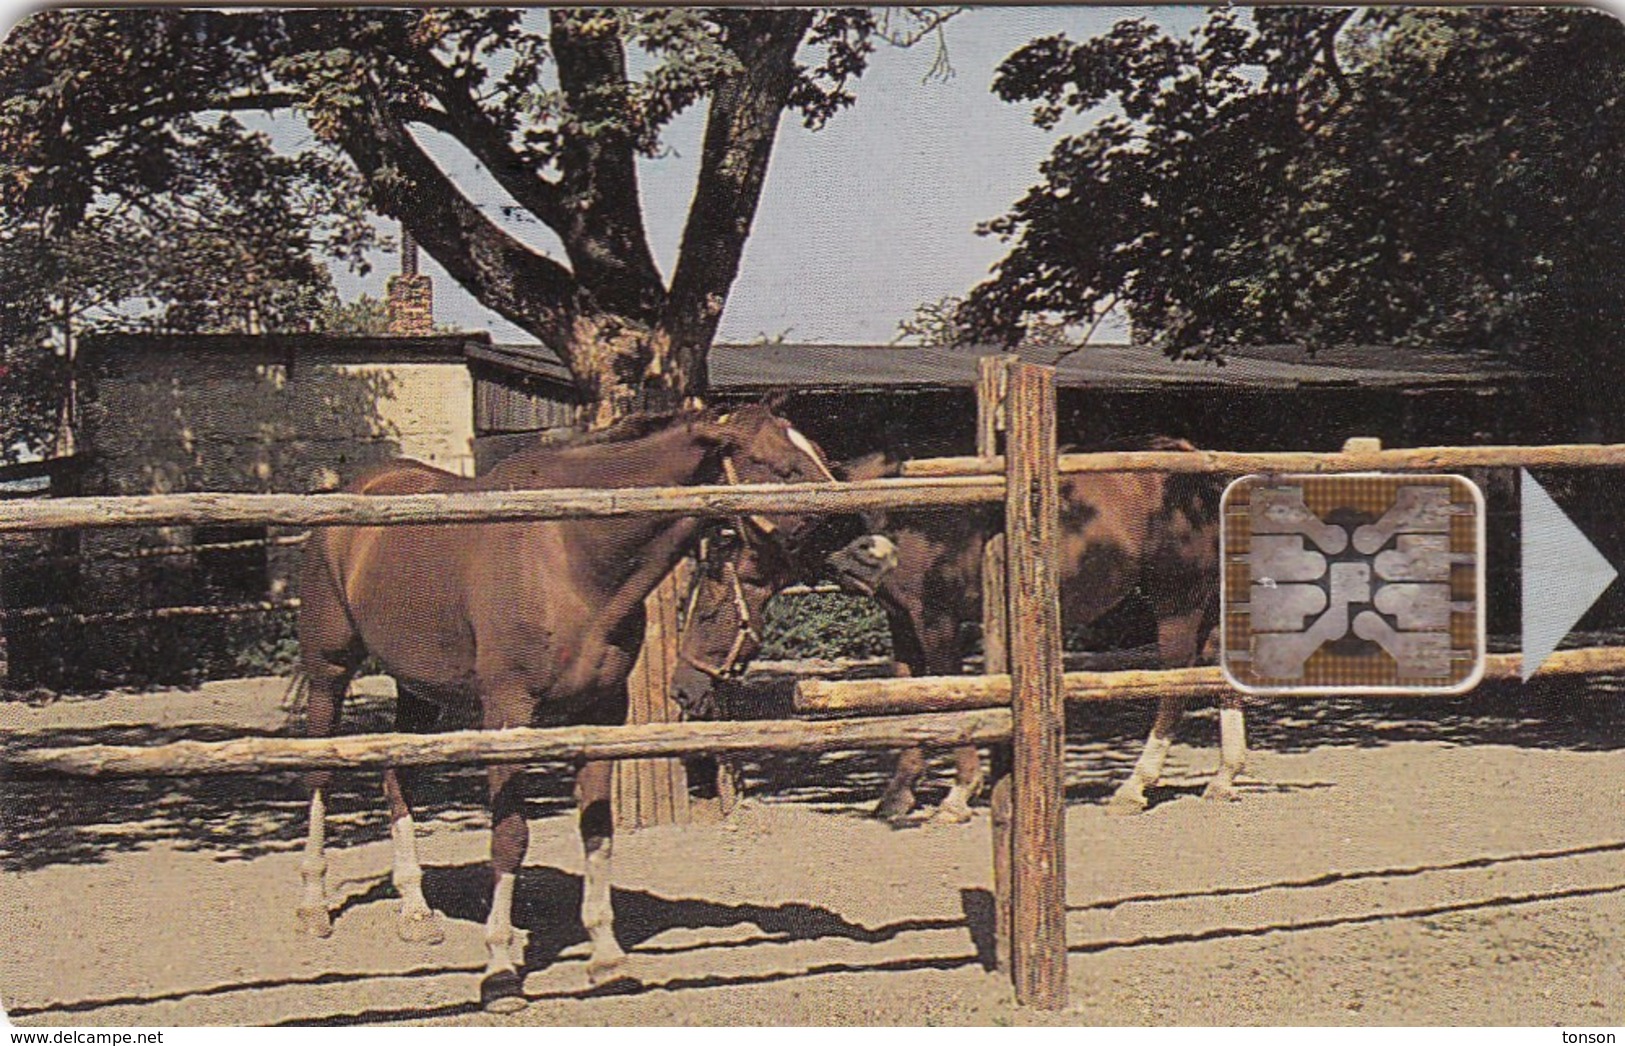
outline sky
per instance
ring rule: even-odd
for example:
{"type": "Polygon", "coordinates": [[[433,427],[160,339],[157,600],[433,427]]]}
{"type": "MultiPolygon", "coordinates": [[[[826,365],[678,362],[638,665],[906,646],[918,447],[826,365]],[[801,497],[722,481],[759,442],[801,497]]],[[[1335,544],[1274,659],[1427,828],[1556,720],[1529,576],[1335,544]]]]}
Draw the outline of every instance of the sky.
{"type": "MultiPolygon", "coordinates": [[[[1085,117],[1052,132],[1032,127],[1028,107],[1000,102],[989,89],[999,61],[1033,38],[1061,31],[1078,40],[1100,33],[1121,18],[1139,15],[1182,34],[1204,18],[1203,7],[1083,7],[982,8],[964,12],[946,25],[952,79],[927,79],[936,51],[929,41],[906,51],[882,46],[856,88],[857,103],[817,132],[808,132],[792,114],[784,117],[758,213],[718,334],[721,343],[765,339],[834,343],[887,343],[918,305],[969,290],[1004,252],[997,239],[975,235],[976,226],[1005,212],[1039,177],[1038,168],[1059,134],[1085,127],[1085,117]]],[[[703,104],[678,117],[667,130],[665,158],[641,161],[640,179],[648,232],[658,262],[669,276],[693,189],[704,115],[703,104]]],[[[434,278],[437,319],[466,329],[489,330],[498,341],[535,340],[478,304],[425,255],[422,268],[434,278]]],[[[505,197],[462,153],[423,134],[434,156],[498,220],[505,197]]],[[[369,276],[335,271],[342,296],[381,295],[398,258],[379,254],[369,276]]],[[[309,133],[297,116],[281,113],[262,122],[279,144],[294,149],[308,141],[309,133]]],[[[510,229],[533,246],[559,252],[551,233],[533,222],[510,229]]],[[[0,28],[9,27],[30,8],[0,0],[0,28]]],[[[1096,340],[1121,340],[1123,329],[1107,321],[1096,340]]],[[[1617,15],[1625,0],[1607,0],[1617,15]]]]}
{"type": "MultiPolygon", "coordinates": [[[[855,90],[857,102],[818,132],[807,131],[793,114],[784,117],[757,217],[718,334],[719,342],[748,342],[763,338],[826,343],[886,343],[917,305],[969,290],[1003,253],[997,240],[975,235],[977,224],[999,216],[1038,179],[1038,167],[1059,134],[1032,127],[1027,107],[1000,102],[989,89],[1000,60],[1034,37],[1063,32],[1078,40],[1099,33],[1123,17],[1142,16],[1181,30],[1202,21],[1202,8],[1044,8],[981,9],[965,12],[947,24],[947,47],[954,74],[949,80],[926,78],[937,52],[929,40],[909,50],[881,47],[855,90]]],[[[669,278],[692,194],[704,120],[703,105],[684,113],[667,129],[668,156],[639,163],[648,235],[658,263],[669,278]]],[[[437,319],[468,329],[489,330],[498,341],[534,341],[532,337],[483,308],[425,256],[422,270],[434,278],[437,319]]],[[[461,153],[423,133],[425,144],[494,219],[507,198],[461,153]]],[[[398,259],[380,255],[367,278],[335,272],[343,297],[365,292],[379,296],[398,259]]],[[[265,122],[279,143],[294,148],[309,135],[296,116],[280,115],[265,122]]],[[[509,228],[530,244],[557,252],[557,241],[533,222],[509,228]]],[[[1096,337],[1109,341],[1114,332],[1108,323],[1096,337]]]]}

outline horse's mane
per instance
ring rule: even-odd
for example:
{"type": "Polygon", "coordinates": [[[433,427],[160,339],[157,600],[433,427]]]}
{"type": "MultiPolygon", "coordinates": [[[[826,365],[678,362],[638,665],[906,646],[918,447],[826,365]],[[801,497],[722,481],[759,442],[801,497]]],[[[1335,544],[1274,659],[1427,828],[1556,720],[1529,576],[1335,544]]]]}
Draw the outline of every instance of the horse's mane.
{"type": "Polygon", "coordinates": [[[558,446],[587,446],[631,441],[643,438],[671,427],[681,422],[699,417],[700,411],[693,409],[632,413],[617,420],[605,428],[573,434],[558,446]]]}
{"type": "Polygon", "coordinates": [[[555,429],[544,432],[522,450],[543,448],[554,450],[632,441],[646,437],[680,422],[698,416],[698,410],[686,409],[667,411],[638,412],[624,416],[604,428],[595,430],[555,429]]]}

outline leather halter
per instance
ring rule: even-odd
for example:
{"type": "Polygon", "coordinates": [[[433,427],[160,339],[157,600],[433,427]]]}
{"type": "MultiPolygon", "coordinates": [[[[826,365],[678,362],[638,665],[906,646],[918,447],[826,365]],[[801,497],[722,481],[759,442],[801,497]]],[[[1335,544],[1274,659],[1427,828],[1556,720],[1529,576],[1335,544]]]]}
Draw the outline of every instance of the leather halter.
{"type": "MultiPolygon", "coordinates": [[[[742,535],[746,532],[742,522],[747,520],[769,538],[775,538],[778,528],[772,521],[760,514],[750,514],[738,518],[741,524],[740,529],[742,535]]],[[[737,486],[741,484],[732,456],[728,454],[722,458],[722,468],[728,485],[737,486]]]]}
{"type": "MultiPolygon", "coordinates": [[[[680,646],[678,652],[678,659],[718,682],[737,674],[741,655],[747,642],[754,641],[759,648],[764,641],[752,618],[735,562],[731,557],[723,563],[722,572],[730,585],[739,629],[721,666],[713,666],[693,656],[680,646]]],[[[778,526],[761,514],[745,514],[735,517],[735,524],[742,538],[748,534],[747,522],[773,543],[783,543],[778,526]]],[[[703,572],[697,572],[689,594],[684,614],[685,628],[691,623],[703,579],[703,572]]],[[[722,470],[729,486],[739,486],[741,482],[731,452],[722,458],[722,470]]],[[[829,482],[840,482],[810,447],[803,447],[799,441],[793,440],[808,456],[829,482]]]]}
{"type": "MultiPolygon", "coordinates": [[[[720,666],[715,666],[699,659],[680,646],[678,656],[680,660],[718,682],[737,674],[741,655],[748,641],[754,641],[760,648],[762,637],[753,620],[734,561],[730,558],[724,562],[722,570],[731,587],[735,611],[737,616],[737,632],[728,653],[720,666]]],[[[691,626],[704,574],[701,570],[696,573],[684,614],[685,626],[691,626]]]]}

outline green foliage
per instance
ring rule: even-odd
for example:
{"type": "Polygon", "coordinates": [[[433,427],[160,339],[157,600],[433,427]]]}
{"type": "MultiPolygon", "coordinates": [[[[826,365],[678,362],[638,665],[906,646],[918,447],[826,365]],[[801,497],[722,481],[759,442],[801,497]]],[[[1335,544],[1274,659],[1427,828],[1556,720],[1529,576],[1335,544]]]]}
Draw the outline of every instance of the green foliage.
{"type": "Polygon", "coordinates": [[[24,21],[0,49],[0,210],[25,216],[57,247],[97,215],[159,225],[163,235],[129,240],[167,268],[115,298],[125,305],[152,292],[151,322],[220,327],[255,310],[261,327],[309,325],[325,291],[309,264],[318,247],[358,264],[372,241],[366,210],[399,219],[449,274],[486,306],[555,348],[592,400],[619,410],[643,382],[662,392],[694,393],[755,213],[781,116],[789,111],[816,128],[853,102],[852,88],[880,40],[904,46],[936,34],[951,13],[920,9],[598,9],[313,7],[302,9],[184,9],[44,10],[24,21]],[[701,103],[710,105],[693,207],[669,281],[654,262],[637,188],[637,159],[665,154],[664,133],[676,116],[701,103]],[[537,222],[559,236],[563,252],[537,251],[494,220],[422,143],[427,133],[455,143],[501,185],[506,219],[537,222]],[[315,135],[308,149],[277,157],[231,114],[296,109],[315,135]]]}
{"type": "Polygon", "coordinates": [[[890,630],[884,613],[873,600],[836,593],[812,593],[807,595],[777,598],[768,604],[762,647],[759,657],[770,660],[816,658],[858,658],[891,656],[890,630]]]}
{"type": "Polygon", "coordinates": [[[361,335],[380,335],[389,333],[389,318],[387,301],[362,292],[354,301],[344,302],[335,299],[326,303],[316,316],[314,322],[315,330],[326,333],[361,335]]]}
{"type": "Polygon", "coordinates": [[[1078,43],[1060,35],[1033,41],[1005,59],[993,87],[1003,99],[1031,104],[1035,124],[1054,129],[1087,114],[1099,122],[1058,139],[1035,187],[984,230],[1011,243],[993,277],[975,289],[958,320],[984,335],[1013,342],[1034,320],[1089,325],[1117,304],[1125,308],[1136,336],[1174,355],[1220,355],[1232,345],[1293,342],[1309,348],[1388,342],[1498,351],[1526,361],[1553,352],[1563,362],[1612,356],[1625,313],[1625,180],[1625,25],[1601,11],[1551,7],[1485,9],[1273,9],[1215,11],[1189,38],[1176,39],[1140,20],[1123,21],[1101,37],[1078,43]]]}

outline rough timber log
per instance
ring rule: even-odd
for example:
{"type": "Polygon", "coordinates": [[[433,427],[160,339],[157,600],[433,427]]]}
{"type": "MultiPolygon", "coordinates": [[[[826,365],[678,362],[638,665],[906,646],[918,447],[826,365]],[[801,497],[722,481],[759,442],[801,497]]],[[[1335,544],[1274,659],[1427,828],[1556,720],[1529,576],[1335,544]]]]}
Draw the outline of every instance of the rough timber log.
{"type": "Polygon", "coordinates": [[[632,726],[588,726],[490,731],[470,730],[427,735],[388,733],[322,738],[246,738],[220,742],[182,741],[152,746],[95,745],[66,748],[24,750],[10,755],[10,772],[51,772],[90,777],[223,775],[326,768],[336,769],[457,763],[507,764],[580,758],[617,759],[754,751],[824,751],[867,748],[940,747],[1008,740],[1012,714],[1006,709],[983,709],[970,712],[810,722],[786,721],[655,723],[632,726]]]}
{"type": "MultiPolygon", "coordinates": [[[[1010,702],[1009,676],[967,676],[850,680],[805,679],[796,685],[795,708],[802,712],[861,714],[939,712],[1001,706],[1010,702]]],[[[1062,676],[1065,699],[1070,702],[1145,700],[1175,694],[1191,697],[1215,696],[1229,689],[1218,667],[1208,666],[1182,669],[1104,672],[1068,672],[1062,676]]],[[[1598,647],[1556,651],[1542,666],[1537,677],[1625,672],[1625,647],[1598,647]]],[[[1522,655],[1497,654],[1488,656],[1484,682],[1519,680],[1522,655]]],[[[1411,695],[1401,693],[1381,695],[1343,695],[1403,698],[1411,695]]],[[[1294,699],[1294,695],[1271,695],[1271,699],[1294,699]]],[[[1439,695],[1415,695],[1434,699],[1439,695]]]]}

